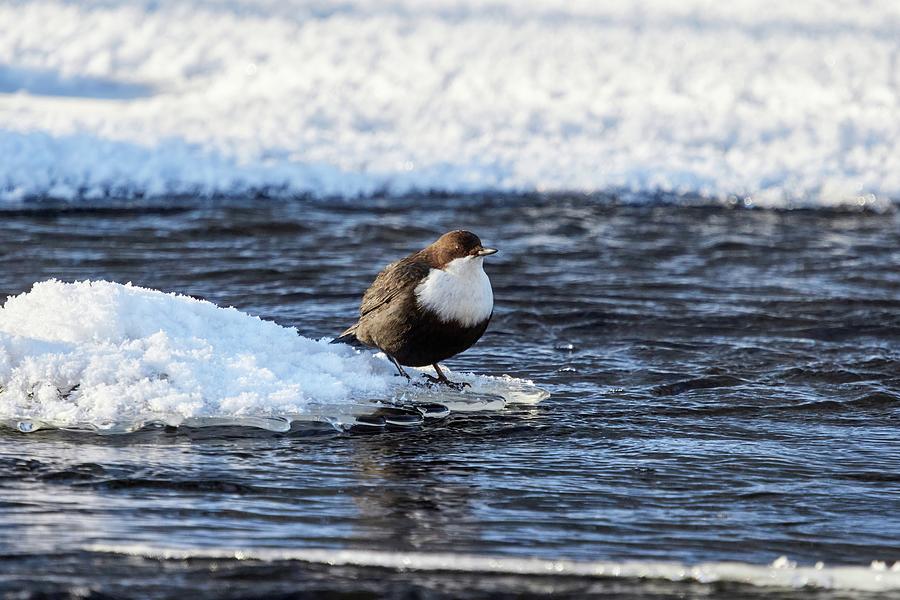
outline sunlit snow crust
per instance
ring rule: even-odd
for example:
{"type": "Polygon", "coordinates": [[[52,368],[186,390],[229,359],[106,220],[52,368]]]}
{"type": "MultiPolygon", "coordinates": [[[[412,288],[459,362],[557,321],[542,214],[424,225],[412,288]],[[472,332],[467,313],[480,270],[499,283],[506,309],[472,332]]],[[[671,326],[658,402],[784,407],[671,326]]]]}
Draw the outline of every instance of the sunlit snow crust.
{"type": "Polygon", "coordinates": [[[0,4],[0,22],[9,23],[0,42],[0,203],[11,204],[28,197],[80,199],[111,197],[266,193],[273,196],[354,196],[380,193],[443,192],[639,192],[638,201],[658,190],[757,206],[844,205],[884,208],[900,197],[900,65],[895,57],[900,5],[893,0],[867,2],[744,0],[722,3],[699,0],[644,0],[635,2],[472,0],[306,2],[167,0],[121,2],[42,0],[0,4]]]}
{"type": "Polygon", "coordinates": [[[30,292],[10,298],[0,310],[0,423],[28,432],[48,428],[84,429],[112,433],[132,431],[151,424],[198,426],[243,425],[285,432],[296,421],[324,421],[338,427],[351,426],[359,416],[372,414],[379,407],[440,402],[455,411],[501,409],[508,402],[531,403],[544,399],[547,394],[527,381],[462,374],[473,386],[462,393],[413,385],[395,376],[392,365],[370,353],[303,337],[295,330],[195,298],[104,281],[65,283],[53,280],[35,284],[30,292]]]}

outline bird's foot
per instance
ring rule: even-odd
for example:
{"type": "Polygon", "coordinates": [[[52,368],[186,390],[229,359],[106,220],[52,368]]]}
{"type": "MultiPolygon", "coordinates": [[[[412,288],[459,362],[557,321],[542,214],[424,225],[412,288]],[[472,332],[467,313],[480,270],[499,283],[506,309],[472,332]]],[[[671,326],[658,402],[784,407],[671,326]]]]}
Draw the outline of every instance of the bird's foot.
{"type": "Polygon", "coordinates": [[[407,381],[410,381],[411,379],[410,375],[404,370],[397,359],[387,353],[388,357],[392,363],[398,370],[398,375],[406,378],[407,381]]]}
{"type": "Polygon", "coordinates": [[[425,373],[422,374],[430,383],[443,385],[455,390],[460,391],[467,387],[471,387],[471,384],[467,382],[454,382],[444,377],[438,377],[425,373]]]}

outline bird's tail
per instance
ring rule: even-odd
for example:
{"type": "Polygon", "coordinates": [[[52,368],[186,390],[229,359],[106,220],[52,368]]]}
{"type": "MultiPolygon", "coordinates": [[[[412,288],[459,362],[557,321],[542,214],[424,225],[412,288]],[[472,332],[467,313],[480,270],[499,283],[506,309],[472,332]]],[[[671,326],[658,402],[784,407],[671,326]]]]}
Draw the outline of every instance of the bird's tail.
{"type": "Polygon", "coordinates": [[[343,333],[329,343],[335,344],[340,343],[347,344],[353,346],[363,346],[362,342],[357,338],[356,331],[358,324],[355,324],[343,332],[343,333]]]}

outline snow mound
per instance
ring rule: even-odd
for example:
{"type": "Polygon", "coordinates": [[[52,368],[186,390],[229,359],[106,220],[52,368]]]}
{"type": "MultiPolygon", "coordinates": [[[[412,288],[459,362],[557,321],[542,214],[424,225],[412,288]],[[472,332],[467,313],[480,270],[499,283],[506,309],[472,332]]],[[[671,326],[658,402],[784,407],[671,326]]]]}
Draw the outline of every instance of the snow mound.
{"type": "Polygon", "coordinates": [[[759,1],[643,0],[635,2],[470,0],[304,2],[173,0],[40,0],[0,4],[0,22],[15,23],[0,39],[0,205],[33,196],[72,199],[139,196],[238,194],[341,196],[435,191],[651,192],[696,195],[769,206],[850,204],[883,207],[900,198],[900,63],[897,58],[900,4],[890,0],[854,4],[838,0],[759,1]]]}
{"type": "Polygon", "coordinates": [[[548,395],[525,380],[464,374],[474,393],[459,393],[413,385],[395,376],[393,366],[369,353],[302,337],[297,330],[190,297],[104,281],[63,282],[52,280],[34,284],[31,291],[8,299],[0,311],[0,422],[27,431],[50,427],[94,430],[114,433],[132,431],[150,423],[197,426],[235,424],[287,431],[294,420],[326,421],[336,426],[353,424],[355,416],[370,414],[382,407],[441,401],[455,410],[501,409],[507,402],[534,404],[548,395]]]}
{"type": "Polygon", "coordinates": [[[190,418],[261,417],[304,413],[311,403],[346,403],[356,398],[387,395],[394,382],[389,368],[371,357],[344,347],[303,338],[296,330],[189,297],[103,281],[65,283],[53,280],[35,284],[30,292],[9,299],[0,311],[0,419],[27,418],[57,427],[90,423],[100,427],[158,419],[167,422],[190,418]]]}

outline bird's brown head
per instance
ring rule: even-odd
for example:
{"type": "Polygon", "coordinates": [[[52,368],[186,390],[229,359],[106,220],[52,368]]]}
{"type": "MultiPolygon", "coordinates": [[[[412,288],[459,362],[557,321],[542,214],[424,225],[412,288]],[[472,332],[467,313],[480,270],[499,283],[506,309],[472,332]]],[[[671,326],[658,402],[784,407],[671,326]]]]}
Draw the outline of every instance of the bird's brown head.
{"type": "Polygon", "coordinates": [[[478,237],[469,231],[461,230],[454,230],[443,235],[425,250],[428,254],[434,267],[442,268],[454,260],[460,258],[480,258],[496,253],[498,249],[484,247],[478,237]]]}

